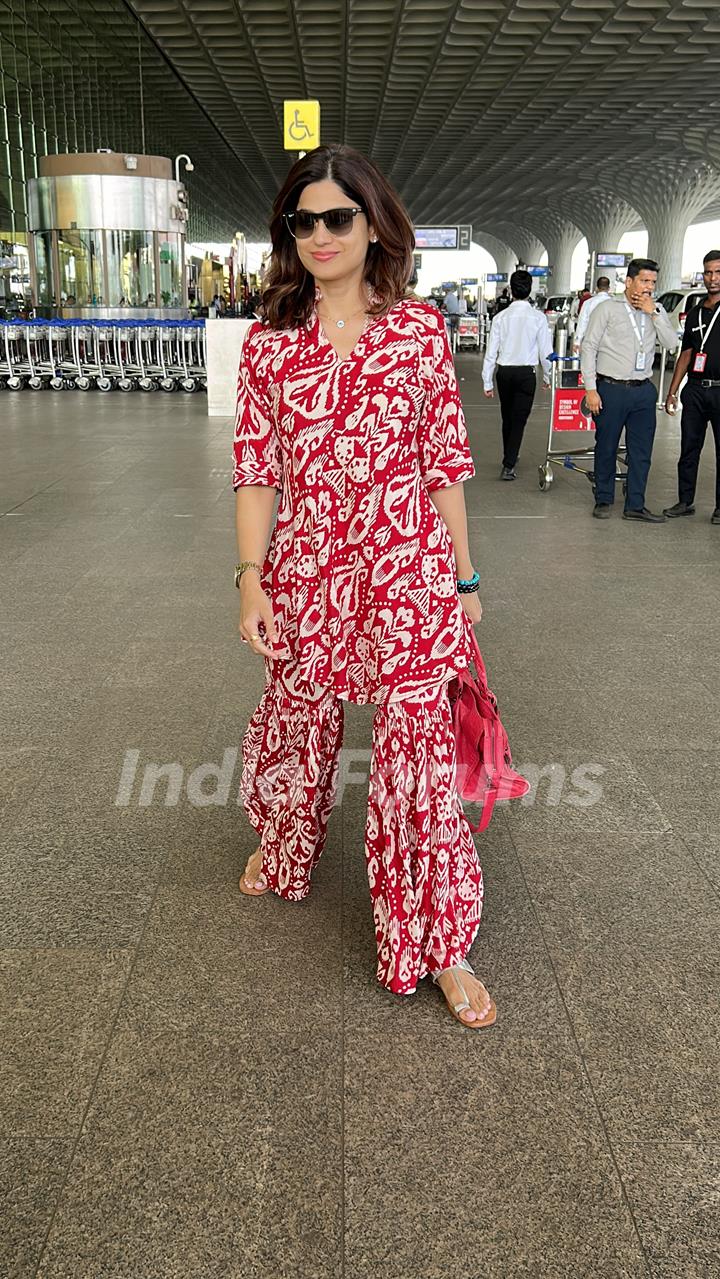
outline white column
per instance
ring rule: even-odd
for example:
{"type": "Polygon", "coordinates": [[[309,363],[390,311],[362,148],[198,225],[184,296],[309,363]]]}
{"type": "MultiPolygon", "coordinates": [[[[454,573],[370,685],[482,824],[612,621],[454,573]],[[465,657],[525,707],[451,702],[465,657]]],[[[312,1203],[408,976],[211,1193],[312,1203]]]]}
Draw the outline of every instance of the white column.
{"type": "Polygon", "coordinates": [[[704,161],[691,159],[686,161],[655,162],[649,167],[647,184],[639,184],[633,200],[648,231],[648,257],[659,263],[657,292],[677,287],[682,279],[682,256],[685,233],[688,227],[706,208],[720,197],[720,172],[704,161]]]}
{"type": "Polygon", "coordinates": [[[548,290],[552,293],[567,293],[570,289],[572,255],[577,245],[582,237],[574,224],[568,223],[548,229],[544,236],[548,254],[548,262],[552,269],[552,273],[549,277],[548,290]]]}
{"type": "Polygon", "coordinates": [[[483,232],[478,232],[476,238],[480,245],[493,255],[498,273],[511,274],[515,269],[518,258],[517,252],[502,240],[489,233],[483,232]]]}

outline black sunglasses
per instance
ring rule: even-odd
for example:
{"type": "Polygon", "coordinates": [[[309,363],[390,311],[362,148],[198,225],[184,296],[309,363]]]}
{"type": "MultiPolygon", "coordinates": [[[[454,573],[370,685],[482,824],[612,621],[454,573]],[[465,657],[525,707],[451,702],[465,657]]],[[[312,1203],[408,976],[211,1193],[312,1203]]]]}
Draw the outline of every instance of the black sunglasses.
{"type": "Polygon", "coordinates": [[[348,235],[352,229],[355,217],[365,211],[359,207],[342,207],[327,210],[321,213],[315,213],[305,210],[300,210],[284,214],[284,219],[291,234],[297,239],[306,239],[312,236],[318,222],[322,220],[326,229],[330,234],[340,237],[348,235]]]}

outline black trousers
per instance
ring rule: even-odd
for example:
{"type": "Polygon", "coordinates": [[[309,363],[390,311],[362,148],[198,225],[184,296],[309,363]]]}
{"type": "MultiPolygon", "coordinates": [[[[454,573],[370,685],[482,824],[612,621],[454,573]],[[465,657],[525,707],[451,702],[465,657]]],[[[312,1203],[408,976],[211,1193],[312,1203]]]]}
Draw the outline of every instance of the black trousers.
{"type": "Polygon", "coordinates": [[[536,387],[535,369],[530,366],[515,366],[503,365],[497,367],[496,376],[502,419],[503,455],[503,467],[513,468],[516,464],[522,441],[526,424],[533,405],[536,387]]]}
{"type": "Polygon", "coordinates": [[[681,394],[682,411],[681,426],[681,451],[678,468],[679,501],[690,504],[694,502],[700,458],[705,441],[708,421],[712,427],[716,453],[716,484],[715,507],[720,509],[720,387],[703,387],[689,378],[681,394]]]}

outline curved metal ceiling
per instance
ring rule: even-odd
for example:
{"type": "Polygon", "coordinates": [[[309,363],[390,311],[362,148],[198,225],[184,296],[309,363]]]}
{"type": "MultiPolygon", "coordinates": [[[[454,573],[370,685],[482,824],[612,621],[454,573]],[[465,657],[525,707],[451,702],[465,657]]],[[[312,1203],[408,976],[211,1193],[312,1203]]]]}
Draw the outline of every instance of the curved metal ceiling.
{"type": "Polygon", "coordinates": [[[290,160],[282,150],[282,102],[286,96],[321,100],[323,140],[346,141],[372,156],[398,188],[416,221],[472,221],[479,239],[484,232],[512,245],[513,229],[540,240],[551,251],[568,235],[587,234],[589,241],[651,221],[659,198],[663,215],[676,219],[720,208],[720,149],[713,87],[720,56],[720,10],[700,0],[375,0],[133,0],[132,8],[237,159],[238,173],[225,175],[240,197],[236,223],[253,235],[265,235],[267,211],[290,160]]]}

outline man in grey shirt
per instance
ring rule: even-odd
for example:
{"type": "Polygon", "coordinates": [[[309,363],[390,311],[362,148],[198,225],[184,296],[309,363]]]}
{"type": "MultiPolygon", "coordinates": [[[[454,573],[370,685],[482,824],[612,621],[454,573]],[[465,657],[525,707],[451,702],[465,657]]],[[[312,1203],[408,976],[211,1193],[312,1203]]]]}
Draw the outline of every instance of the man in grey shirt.
{"type": "Polygon", "coordinates": [[[653,300],[659,264],[648,259],[634,259],[628,266],[624,295],[597,308],[591,316],[582,344],[581,365],[588,407],[595,420],[595,518],[609,518],[614,500],[617,452],[623,428],[626,434],[628,472],[624,518],[653,523],[664,522],[665,516],[653,514],[645,507],[645,491],[650,467],[656,424],[656,391],[652,378],[656,339],[669,350],[676,349],[678,337],[664,309],[653,300]]]}

